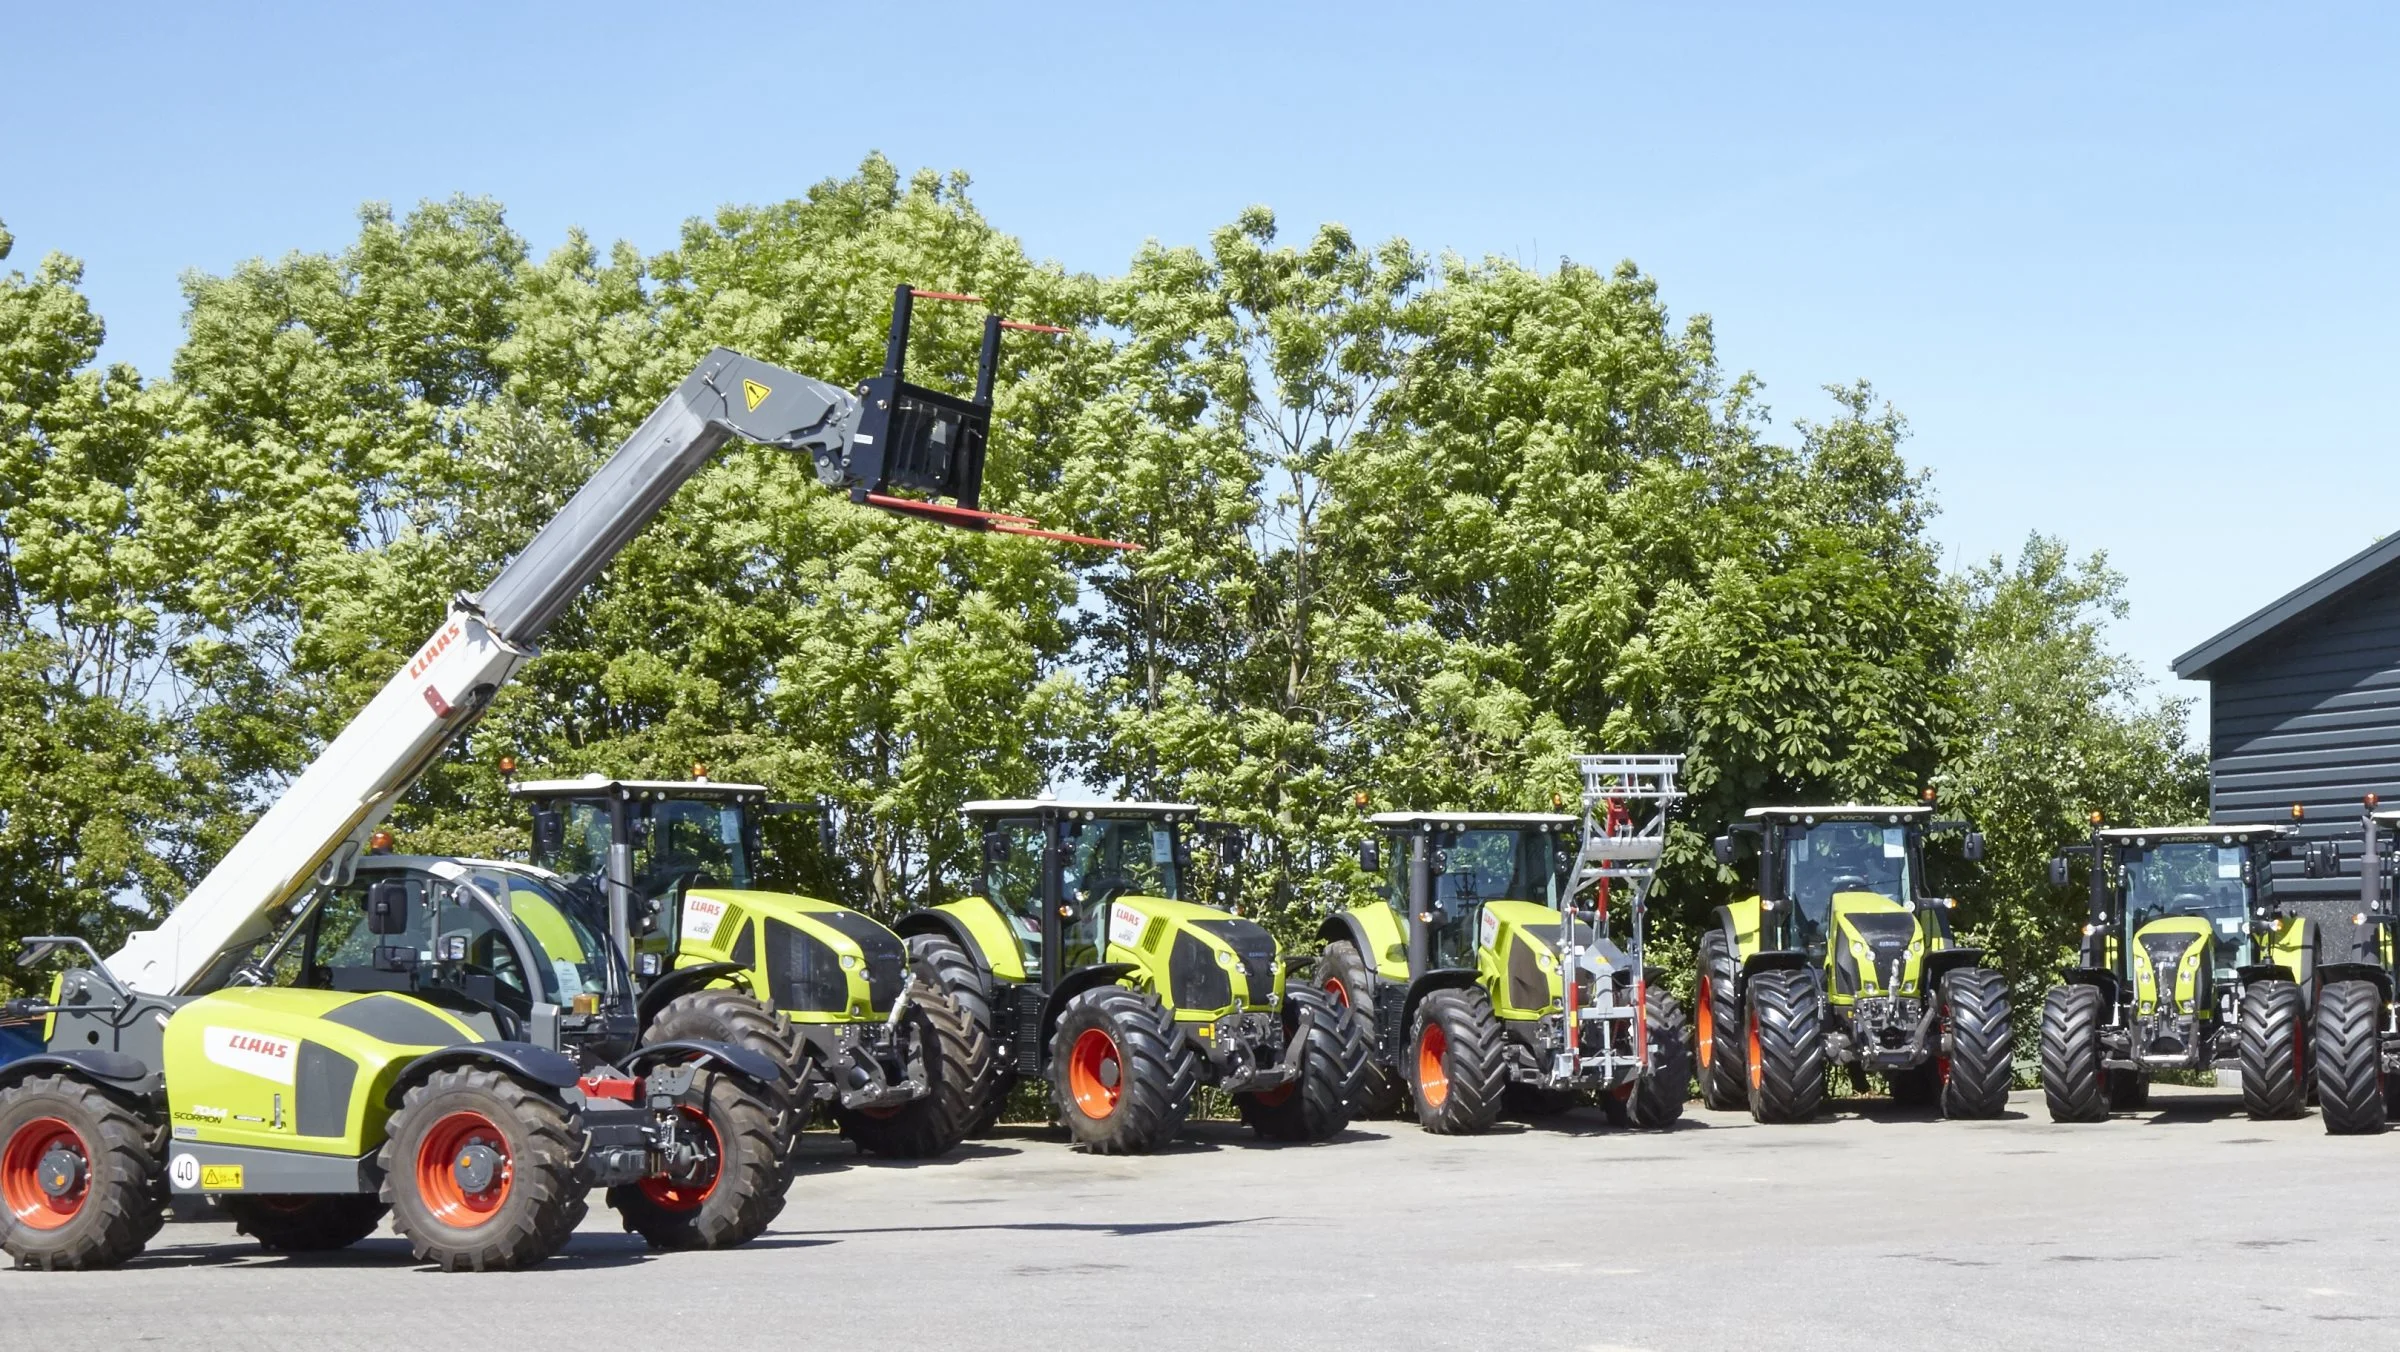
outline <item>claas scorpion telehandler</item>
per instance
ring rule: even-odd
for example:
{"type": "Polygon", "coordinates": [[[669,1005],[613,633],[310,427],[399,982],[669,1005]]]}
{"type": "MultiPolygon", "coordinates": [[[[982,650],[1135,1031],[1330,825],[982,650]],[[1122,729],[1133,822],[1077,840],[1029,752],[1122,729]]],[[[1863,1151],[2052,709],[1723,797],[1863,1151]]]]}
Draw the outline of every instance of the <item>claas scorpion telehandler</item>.
{"type": "Polygon", "coordinates": [[[980,893],[908,914],[897,923],[917,964],[989,1032],[996,1056],[979,1098],[978,1125],[987,1126],[1016,1081],[1047,1082],[1055,1111],[1079,1149],[1102,1154],[1147,1153],[1168,1141],[1191,1114],[1196,1089],[1207,1083],[1231,1095],[1245,1123],[1269,1141],[1318,1142],[1339,1134],[1350,1122],[1366,1061],[1363,1040],[1345,1012],[1303,981],[1287,981],[1280,944],[1262,925],[1201,901],[1190,852],[1195,834],[1209,833],[1220,870],[1237,869],[1243,839],[1233,827],[1199,821],[1198,808],[1182,803],[1031,799],[970,802],[964,812],[984,843],[980,893]]]}
{"type": "Polygon", "coordinates": [[[1583,814],[1407,811],[1375,814],[1360,865],[1382,882],[1381,895],[1329,918],[1320,930],[1319,984],[1371,1028],[1374,1046],[1367,1090],[1368,1107],[1391,1112],[1407,1098],[1425,1129],[1446,1134],[1486,1131],[1512,1099],[1522,1112],[1554,1112],[1592,1095],[1618,1123],[1660,1129],[1680,1118],[1691,1081],[1681,1006],[1643,962],[1648,901],[1677,788],[1681,756],[1580,756],[1583,814]],[[1611,892],[1623,895],[1624,947],[1612,940],[1611,892]]]}
{"type": "Polygon", "coordinates": [[[2089,860],[2088,911],[2075,964],[2045,997],[2038,1044],[2046,1105],[2054,1122],[2093,1122],[2146,1105],[2151,1080],[2160,1073],[2238,1067],[2245,1110],[2254,1118],[2297,1118],[2306,1107],[2309,1012],[2318,990],[2317,926],[2276,903],[2270,866],[2290,849],[2293,829],[2272,824],[2105,828],[2095,813],[2089,841],[2055,855],[2049,872],[2054,887],[2068,883],[2070,857],[2089,860]]]}
{"type": "Polygon", "coordinates": [[[760,1186],[756,1135],[724,1124],[774,1111],[779,1070],[751,1051],[716,1039],[670,1037],[639,1047],[633,994],[608,935],[582,940],[598,985],[542,962],[535,927],[510,896],[425,868],[438,887],[360,867],[371,836],[403,792],[476,720],[569,604],[717,451],[737,438],[811,456],[820,481],[867,505],[968,528],[1045,535],[1026,520],[977,506],[1001,319],[987,316],[975,400],[909,385],[900,375],[911,289],[899,288],[885,371],[853,392],[721,349],[713,350],[479,594],[458,597],[438,629],[160,924],[106,958],[74,935],[26,939],[20,964],[80,952],[86,964],[56,974],[48,994],[0,1005],[0,1024],[12,1024],[0,1075],[0,1246],[24,1267],[107,1267],[137,1254],[162,1225],[171,1197],[221,1197],[254,1234],[279,1247],[339,1247],[385,1206],[417,1257],[449,1270],[537,1263],[564,1244],[597,1185],[654,1241],[722,1246],[751,1238],[773,1213],[771,1204],[730,1194],[760,1186]],[[729,1225],[650,1223],[657,1209],[734,1217],[729,1225]]]}
{"type": "Polygon", "coordinates": [[[1705,1099],[1711,1108],[1747,1108],[1759,1122],[1804,1121],[1822,1110],[1830,1067],[1846,1067],[1859,1087],[1880,1074],[1899,1104],[1937,1105],[1947,1118],[1995,1117],[2004,1111],[2013,1068],[2009,995],[2002,973],[1982,965],[1983,952],[1959,945],[1950,925],[1954,901],[1924,892],[1924,840],[1936,832],[1964,832],[1964,858],[1981,860],[1982,838],[1964,822],[1934,820],[1930,804],[1759,808],[1713,843],[1720,864],[1734,865],[1738,836],[1757,843],[1758,892],[1717,909],[1698,946],[1696,1044],[1705,1099]]]}

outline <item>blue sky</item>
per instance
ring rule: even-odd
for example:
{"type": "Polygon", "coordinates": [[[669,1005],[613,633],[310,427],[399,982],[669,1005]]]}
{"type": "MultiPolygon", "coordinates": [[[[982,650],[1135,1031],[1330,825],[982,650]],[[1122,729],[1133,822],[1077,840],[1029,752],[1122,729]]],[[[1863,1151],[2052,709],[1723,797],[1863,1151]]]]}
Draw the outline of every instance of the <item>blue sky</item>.
{"type": "Polygon", "coordinates": [[[1321,220],[1467,254],[1641,264],[1678,311],[1711,313],[1727,365],[1759,373],[1779,424],[1827,411],[1820,384],[1867,377],[1909,417],[1944,511],[1936,528],[1956,564],[2014,548],[2034,529],[2106,551],[2131,580],[2120,644],[2151,669],[2391,529],[2388,396],[2396,352],[2400,22],[2389,7],[2174,4],[1957,6],[863,5],[246,7],[239,19],[187,5],[82,11],[19,1],[0,14],[0,214],[18,238],[17,267],[54,248],[82,256],[116,357],[162,372],[180,335],[179,273],[347,241],[359,202],[489,193],[545,251],[571,224],[654,251],[719,203],[789,197],[879,148],[905,167],[965,168],[992,220],[1071,268],[1115,270],[1147,238],[1190,243],[1250,202],[1271,204],[1295,235],[1321,220]]]}

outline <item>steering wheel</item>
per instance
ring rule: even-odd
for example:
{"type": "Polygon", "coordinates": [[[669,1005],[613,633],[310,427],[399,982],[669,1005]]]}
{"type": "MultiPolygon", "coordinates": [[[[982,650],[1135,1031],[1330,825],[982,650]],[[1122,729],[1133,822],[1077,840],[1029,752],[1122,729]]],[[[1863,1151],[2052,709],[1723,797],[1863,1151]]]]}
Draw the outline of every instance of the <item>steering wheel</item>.
{"type": "Polygon", "coordinates": [[[2167,909],[2169,913],[2189,913],[2205,910],[2209,904],[2207,898],[2200,893],[2176,893],[2167,909]]]}
{"type": "Polygon", "coordinates": [[[1837,893],[1849,891],[1863,892],[1873,890],[1864,876],[1856,874],[1842,874],[1832,878],[1830,892],[1837,893]]]}
{"type": "Polygon", "coordinates": [[[1083,879],[1082,888],[1085,905],[1091,907],[1105,905],[1116,897],[1135,890],[1139,885],[1138,880],[1126,874],[1102,874],[1083,879]]]}

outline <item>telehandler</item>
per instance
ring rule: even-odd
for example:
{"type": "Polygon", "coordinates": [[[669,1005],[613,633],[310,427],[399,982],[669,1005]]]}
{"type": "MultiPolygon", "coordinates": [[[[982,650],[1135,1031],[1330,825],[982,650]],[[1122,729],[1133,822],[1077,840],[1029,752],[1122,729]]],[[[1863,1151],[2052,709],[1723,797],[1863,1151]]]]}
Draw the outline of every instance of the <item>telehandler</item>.
{"type": "Polygon", "coordinates": [[[800,1117],[822,1102],[844,1134],[870,1154],[919,1159],[946,1153],[964,1138],[978,1110],[977,1087],[989,1077],[990,1039],[941,986],[913,973],[903,938],[860,911],[803,896],[759,890],[753,884],[762,848],[762,816],[803,807],[771,802],[764,786],[722,782],[614,780],[595,775],[581,779],[518,782],[509,791],[532,809],[533,863],[562,876],[586,914],[627,917],[645,1035],[714,1037],[758,1050],[783,1068],[785,1093],[800,1117]]]}
{"type": "Polygon", "coordinates": [[[20,964],[78,951],[88,964],[56,975],[48,995],[0,1005],[0,1023],[13,1024],[0,1080],[0,1246],[24,1267],[107,1267],[137,1254],[161,1225],[170,1196],[228,1197],[239,1214],[306,1213],[313,1219],[273,1240],[323,1247],[357,1238],[360,1215],[385,1203],[417,1256],[448,1270],[538,1263],[566,1241],[595,1185],[654,1241],[723,1244],[749,1239],[773,1212],[748,1196],[757,1179],[747,1122],[777,1092],[778,1068],[723,1041],[668,1039],[618,1055],[632,1024],[629,984],[568,993],[561,969],[550,984],[510,907],[472,887],[412,895],[405,877],[360,882],[362,855],[382,818],[435,757],[471,725],[567,606],[716,451],[738,437],[811,456],[820,481],[867,505],[969,528],[1045,536],[1026,519],[977,506],[1001,319],[987,316],[975,400],[909,385],[902,376],[911,288],[897,293],[885,371],[854,393],[720,348],[711,352],[480,594],[459,597],[437,630],[155,930],[136,933],[108,959],[72,935],[28,939],[20,964]],[[277,985],[259,950],[341,898],[366,934],[308,981],[277,985]],[[645,1228],[658,1198],[739,1223],[645,1228]],[[479,948],[514,953],[516,985],[479,948]]]}
{"type": "Polygon", "coordinates": [[[1366,1052],[1351,1020],[1316,988],[1286,978],[1280,945],[1262,925],[1198,901],[1190,851],[1195,832],[1212,831],[1221,867],[1234,867],[1242,838],[1231,828],[1199,821],[1197,808],[1180,803],[1034,800],[970,801],[964,809],[984,844],[981,893],[904,915],[897,924],[920,971],[942,984],[991,1037],[996,1056],[978,1097],[978,1128],[987,1127],[1016,1080],[1047,1080],[1056,1111],[1079,1149],[1102,1154],[1148,1153],[1168,1141],[1189,1116],[1195,1090],[1205,1082],[1230,1093],[1245,1123],[1266,1140],[1326,1141],[1349,1125],[1366,1052]]]}
{"type": "Polygon", "coordinates": [[[1699,942],[1696,1042],[1704,1097],[1711,1108],[1746,1107],[1759,1122],[1802,1122],[1822,1110],[1829,1066],[1846,1066],[1859,1085],[1881,1074],[1897,1103],[1939,1106],[1947,1118],[1993,1117],[2004,1111],[2013,1068],[2008,988],[2000,971],[1982,966],[1982,950],[1958,946],[1950,928],[1952,901],[1923,892],[1923,842],[1933,832],[1963,831],[1966,860],[1982,859],[1982,838],[1965,822],[1934,820],[1931,805],[1756,808],[1713,844],[1720,864],[1736,862],[1735,835],[1757,841],[1759,892],[1720,908],[1699,942]]]}
{"type": "Polygon", "coordinates": [[[2090,860],[2089,909],[2077,963],[2045,997],[2039,1040],[2043,1089],[2051,1118],[2059,1122],[2092,1122],[2145,1105],[2152,1078],[2160,1072],[2238,1066],[2246,1111],[2254,1118],[2293,1118],[2305,1111],[2309,1010],[2318,990],[2317,931],[2312,922],[2275,903],[2271,861],[2289,852],[2292,828],[2268,825],[2103,828],[2096,813],[2089,842],[2061,851],[2050,864],[2052,886],[2066,885],[2070,855],[2090,860]]]}
{"type": "Polygon", "coordinates": [[[1316,968],[1319,984],[1373,1030],[1366,1104],[1375,1111],[1396,1111],[1405,1095],[1424,1129],[1445,1134],[1486,1131],[1511,1099],[1524,1112],[1559,1112],[1589,1093],[1618,1123],[1660,1129],[1680,1118],[1692,1077],[1680,1004],[1643,962],[1648,898],[1677,790],[1681,756],[1581,756],[1582,813],[1388,812],[1370,818],[1380,834],[1362,849],[1361,866],[1383,880],[1380,896],[1327,919],[1318,934],[1326,944],[1316,968]],[[1626,891],[1624,948],[1611,939],[1611,889],[1626,891]]]}

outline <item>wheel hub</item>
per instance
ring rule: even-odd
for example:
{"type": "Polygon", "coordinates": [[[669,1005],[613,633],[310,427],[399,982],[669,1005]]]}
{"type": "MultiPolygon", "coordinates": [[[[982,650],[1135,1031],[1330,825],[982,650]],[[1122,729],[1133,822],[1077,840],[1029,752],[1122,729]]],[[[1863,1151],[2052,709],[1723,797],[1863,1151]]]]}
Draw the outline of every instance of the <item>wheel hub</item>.
{"type": "Polygon", "coordinates": [[[471,1141],[460,1149],[453,1162],[452,1171],[461,1191],[470,1196],[484,1194],[492,1189],[506,1160],[500,1153],[481,1141],[471,1141]]]}
{"type": "Polygon", "coordinates": [[[87,1164],[80,1153],[63,1145],[57,1145],[44,1153],[37,1168],[38,1183],[43,1193],[55,1201],[75,1196],[85,1184],[87,1164]]]}

